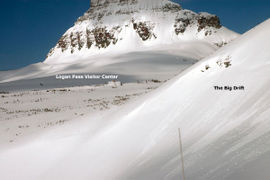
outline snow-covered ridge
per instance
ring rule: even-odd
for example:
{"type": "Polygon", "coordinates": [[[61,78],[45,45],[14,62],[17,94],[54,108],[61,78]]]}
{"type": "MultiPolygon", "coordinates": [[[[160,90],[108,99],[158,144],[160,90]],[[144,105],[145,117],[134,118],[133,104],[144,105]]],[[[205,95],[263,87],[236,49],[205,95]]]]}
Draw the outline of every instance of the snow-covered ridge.
{"type": "Polygon", "coordinates": [[[238,36],[237,34],[221,26],[218,16],[205,13],[195,13],[191,11],[182,9],[180,5],[167,0],[99,0],[91,1],[91,7],[83,16],[79,17],[74,26],[69,29],[60,39],[55,47],[51,49],[45,62],[51,64],[75,61],[79,59],[98,54],[102,54],[115,52],[132,51],[155,45],[165,44],[171,44],[175,42],[181,42],[198,40],[202,40],[218,46],[222,46],[238,36]]]}

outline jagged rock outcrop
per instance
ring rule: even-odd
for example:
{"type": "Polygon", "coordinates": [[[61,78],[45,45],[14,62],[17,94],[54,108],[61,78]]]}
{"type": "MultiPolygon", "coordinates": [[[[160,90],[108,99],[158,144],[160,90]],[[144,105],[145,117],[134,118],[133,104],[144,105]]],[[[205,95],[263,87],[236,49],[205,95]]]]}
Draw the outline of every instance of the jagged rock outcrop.
{"type": "Polygon", "coordinates": [[[138,22],[138,23],[133,20],[132,23],[133,21],[133,27],[134,29],[138,34],[143,41],[145,41],[152,38],[152,37],[156,38],[156,36],[153,32],[154,25],[149,22],[138,22]]]}
{"type": "MultiPolygon", "coordinates": [[[[202,37],[213,36],[222,28],[218,16],[205,13],[198,14],[191,11],[182,9],[180,5],[167,0],[92,0],[90,9],[76,21],[74,26],[67,31],[60,39],[57,44],[49,53],[46,62],[50,61],[49,59],[60,57],[63,53],[67,56],[68,55],[84,53],[95,54],[100,50],[103,49],[113,48],[118,49],[123,47],[128,48],[127,46],[120,44],[139,44],[143,47],[146,42],[150,41],[157,44],[164,42],[174,42],[178,40],[181,41],[182,38],[187,35],[192,38],[191,40],[202,39],[202,37]]],[[[232,39],[234,38],[220,37],[220,32],[217,39],[213,41],[216,38],[211,38],[214,44],[222,45],[228,43],[223,40],[225,39],[232,39]]],[[[231,36],[235,35],[233,32],[231,36]]]]}
{"type": "Polygon", "coordinates": [[[221,26],[219,18],[215,15],[211,15],[207,13],[200,13],[197,22],[198,20],[198,31],[200,31],[205,28],[208,27],[213,27],[217,29],[221,28],[223,26],[221,26]]]}

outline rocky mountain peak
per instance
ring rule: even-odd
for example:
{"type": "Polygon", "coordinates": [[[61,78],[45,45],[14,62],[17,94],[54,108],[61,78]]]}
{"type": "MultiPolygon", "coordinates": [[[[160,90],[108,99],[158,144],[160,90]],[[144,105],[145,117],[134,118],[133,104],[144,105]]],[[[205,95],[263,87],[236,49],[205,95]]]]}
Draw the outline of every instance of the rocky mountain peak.
{"type": "Polygon", "coordinates": [[[125,5],[142,4],[161,5],[160,4],[169,0],[91,0],[91,4],[90,2],[92,8],[100,6],[108,5],[112,4],[125,5]]]}
{"type": "MultiPolygon", "coordinates": [[[[140,12],[144,10],[149,10],[160,11],[164,10],[167,11],[175,9],[176,10],[181,10],[181,6],[178,4],[171,2],[168,0],[92,0],[90,8],[87,12],[82,18],[88,15],[91,19],[91,14],[98,14],[103,16],[106,15],[116,15],[123,14],[127,15],[137,13],[135,12],[140,12]]],[[[100,17],[99,20],[101,19],[100,17]]]]}
{"type": "Polygon", "coordinates": [[[146,45],[156,45],[180,42],[184,40],[206,40],[213,44],[220,46],[225,44],[235,37],[235,33],[223,28],[218,17],[207,13],[196,13],[182,8],[179,4],[166,0],[92,0],[90,9],[76,21],[74,26],[69,29],[60,39],[55,47],[51,49],[45,62],[54,61],[55,58],[71,57],[75,55],[78,57],[83,56],[103,53],[105,49],[109,51],[122,51],[142,48],[146,45]]]}
{"type": "Polygon", "coordinates": [[[91,7],[93,8],[95,7],[104,5],[113,3],[126,4],[131,4],[138,3],[138,0],[91,0],[91,7]]]}

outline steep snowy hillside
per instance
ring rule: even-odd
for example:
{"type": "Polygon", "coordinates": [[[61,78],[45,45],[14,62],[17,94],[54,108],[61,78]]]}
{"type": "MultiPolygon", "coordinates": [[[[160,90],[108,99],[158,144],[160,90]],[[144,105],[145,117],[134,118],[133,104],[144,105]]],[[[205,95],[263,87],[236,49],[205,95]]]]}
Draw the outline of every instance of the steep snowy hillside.
{"type": "Polygon", "coordinates": [[[221,26],[219,18],[217,16],[206,13],[201,13],[197,14],[191,11],[183,9],[180,5],[167,0],[93,0],[91,3],[91,8],[82,16],[76,21],[74,26],[69,29],[60,39],[55,47],[51,49],[45,62],[49,64],[68,63],[88,58],[89,56],[96,55],[118,53],[144,49],[146,47],[152,47],[156,45],[166,45],[178,42],[201,40],[220,47],[237,37],[237,34],[221,26]]]}
{"type": "Polygon", "coordinates": [[[75,121],[64,128],[56,128],[41,135],[36,135],[18,143],[1,145],[0,154],[0,179],[41,180],[75,179],[122,180],[177,180],[180,176],[180,166],[177,127],[182,128],[187,180],[268,180],[270,176],[269,168],[270,158],[270,75],[270,48],[270,20],[267,21],[248,32],[235,41],[194,66],[169,82],[164,86],[141,100],[130,104],[113,113],[100,117],[88,116],[85,120],[75,121]],[[225,86],[238,87],[238,89],[229,90],[225,86]],[[214,86],[218,86],[221,90],[215,90],[214,86]]]}

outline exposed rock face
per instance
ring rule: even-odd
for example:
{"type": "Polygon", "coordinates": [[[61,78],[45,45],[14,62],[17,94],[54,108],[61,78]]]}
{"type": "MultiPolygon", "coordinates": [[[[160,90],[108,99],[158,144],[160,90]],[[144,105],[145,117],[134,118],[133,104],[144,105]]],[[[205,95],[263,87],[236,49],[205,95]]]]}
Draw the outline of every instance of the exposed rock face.
{"type": "Polygon", "coordinates": [[[116,35],[116,31],[121,31],[120,27],[118,26],[109,30],[107,27],[97,27],[93,29],[86,29],[85,33],[84,31],[78,32],[78,31],[75,33],[71,32],[69,36],[67,35],[63,35],[60,39],[57,44],[57,48],[61,48],[62,52],[66,51],[70,45],[71,51],[69,52],[73,53],[76,50],[81,50],[86,44],[86,46],[89,50],[93,44],[100,49],[100,48],[104,48],[108,47],[111,43],[116,44],[118,40],[114,36],[115,33],[116,35]]]}
{"type": "Polygon", "coordinates": [[[212,15],[207,13],[202,13],[198,14],[183,10],[183,14],[176,18],[175,21],[174,28],[175,26],[175,33],[178,35],[185,32],[187,27],[193,24],[197,24],[198,27],[197,30],[199,33],[201,30],[205,30],[205,36],[210,35],[214,32],[211,30],[219,29],[222,27],[219,19],[216,15],[212,15]]]}
{"type": "Polygon", "coordinates": [[[120,5],[130,4],[134,4],[138,3],[138,0],[92,0],[91,3],[91,5],[89,6],[94,7],[98,7],[107,6],[112,3],[116,3],[120,5]]]}
{"type": "MultiPolygon", "coordinates": [[[[165,34],[171,35],[171,40],[175,41],[178,37],[183,36],[187,33],[188,29],[197,29],[197,33],[201,33],[207,36],[213,35],[216,31],[222,27],[217,16],[206,13],[197,14],[191,11],[182,9],[180,5],[167,0],[91,0],[91,7],[83,16],[79,17],[74,26],[67,31],[60,39],[55,47],[49,52],[48,57],[54,57],[54,55],[61,56],[61,53],[78,53],[82,50],[88,50],[89,53],[102,49],[106,49],[115,45],[116,46],[121,42],[131,38],[131,34],[134,41],[139,38],[141,42],[149,41],[156,41],[156,39],[162,39],[165,34]],[[133,34],[137,34],[133,38],[133,34]]],[[[219,44],[223,44],[223,42],[214,42],[219,44]]],[[[167,39],[163,41],[171,41],[167,39]]]]}
{"type": "Polygon", "coordinates": [[[136,31],[143,41],[145,41],[152,38],[153,37],[157,38],[156,37],[152,30],[153,30],[154,26],[155,25],[151,25],[151,22],[138,22],[138,23],[133,21],[133,27],[135,31],[136,29],[136,31]]]}
{"type": "Polygon", "coordinates": [[[57,47],[62,49],[62,53],[63,52],[68,48],[67,35],[63,35],[58,42],[57,47]]]}
{"type": "Polygon", "coordinates": [[[116,44],[118,40],[114,36],[115,31],[117,31],[119,27],[115,27],[109,31],[105,28],[107,27],[103,27],[101,28],[96,28],[92,30],[92,33],[94,37],[94,40],[96,47],[100,48],[104,48],[108,47],[111,43],[116,44]]]}
{"type": "Polygon", "coordinates": [[[218,29],[222,27],[220,23],[220,22],[219,18],[215,15],[213,15],[201,13],[199,17],[198,18],[198,25],[199,23],[198,31],[200,31],[205,28],[208,27],[213,27],[218,29]]]}
{"type": "Polygon", "coordinates": [[[174,26],[176,35],[180,35],[178,34],[183,33],[187,30],[186,29],[191,23],[190,19],[184,18],[180,18],[175,20],[175,24],[174,26]]]}

